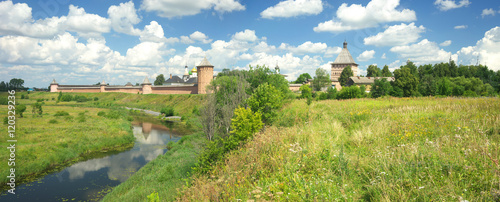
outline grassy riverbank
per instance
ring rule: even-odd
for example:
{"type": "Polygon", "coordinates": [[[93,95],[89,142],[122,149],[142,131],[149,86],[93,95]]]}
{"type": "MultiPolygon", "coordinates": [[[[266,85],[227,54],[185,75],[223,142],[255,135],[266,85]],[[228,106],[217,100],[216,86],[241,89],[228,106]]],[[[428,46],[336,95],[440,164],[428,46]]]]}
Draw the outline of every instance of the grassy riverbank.
{"type": "Polygon", "coordinates": [[[186,183],[191,176],[191,168],[195,165],[197,156],[205,139],[202,133],[198,133],[182,137],[177,143],[173,142],[169,143],[169,151],[165,154],[158,157],[143,167],[126,181],[113,189],[110,193],[106,195],[103,201],[146,201],[148,196],[156,192],[161,201],[173,201],[177,196],[178,192],[186,183]]]}
{"type": "MultiPolygon", "coordinates": [[[[133,146],[134,140],[129,119],[126,110],[119,111],[115,110],[112,113],[110,109],[63,106],[43,106],[43,116],[31,114],[32,107],[28,105],[23,119],[16,115],[16,148],[15,155],[16,182],[25,181],[38,176],[49,169],[55,169],[92,156],[102,151],[115,150],[122,150],[133,146]],[[98,116],[97,114],[102,111],[107,116],[98,116]]],[[[0,136],[0,144],[2,148],[8,147],[7,124],[1,123],[4,127],[0,127],[0,133],[5,135],[0,136]]],[[[5,162],[0,164],[0,175],[4,176],[8,175],[9,166],[5,162]]],[[[8,160],[10,154],[6,148],[0,154],[0,159],[8,160]]],[[[2,120],[7,114],[7,107],[3,104],[0,110],[2,120]]],[[[8,178],[1,178],[0,182],[4,185],[8,178]]],[[[23,104],[24,100],[16,100],[23,104]]]]}
{"type": "Polygon", "coordinates": [[[412,200],[425,201],[457,201],[462,199],[472,201],[491,201],[500,200],[500,98],[386,98],[337,101],[326,101],[314,102],[309,107],[304,100],[297,100],[291,103],[280,112],[277,125],[266,129],[263,133],[258,134],[242,148],[229,154],[227,160],[215,168],[212,173],[194,177],[179,197],[181,201],[198,201],[275,200],[296,201],[373,200],[402,201],[412,200]]]}

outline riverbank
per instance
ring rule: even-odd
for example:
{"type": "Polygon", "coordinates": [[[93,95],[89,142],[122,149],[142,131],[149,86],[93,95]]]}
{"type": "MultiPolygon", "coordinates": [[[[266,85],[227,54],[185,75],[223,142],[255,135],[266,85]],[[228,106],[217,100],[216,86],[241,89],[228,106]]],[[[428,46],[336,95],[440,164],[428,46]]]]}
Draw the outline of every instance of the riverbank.
{"type": "MultiPolygon", "coordinates": [[[[98,108],[59,106],[43,106],[43,111],[42,115],[34,115],[30,112],[32,107],[28,105],[23,118],[16,117],[16,137],[17,141],[16,146],[16,184],[33,180],[47,172],[56,170],[79,161],[87,159],[100,154],[103,151],[120,151],[132,147],[134,142],[134,137],[132,133],[130,121],[126,110],[121,111],[98,108]],[[99,117],[98,113],[105,114],[99,117]]],[[[5,176],[9,175],[9,167],[6,162],[0,165],[0,175],[5,176]]],[[[2,135],[0,139],[2,149],[7,147],[7,135],[2,135]]],[[[6,152],[0,152],[0,159],[8,159],[10,155],[6,152]]],[[[0,114],[7,114],[7,107],[0,107],[0,114]]],[[[7,129],[6,127],[0,127],[0,134],[7,134],[7,129]]],[[[0,178],[0,182],[4,185],[8,178],[0,178]]],[[[23,100],[17,100],[23,104],[23,100]]]]}
{"type": "Polygon", "coordinates": [[[359,99],[340,101],[333,100],[314,102],[308,107],[305,100],[296,100],[284,107],[279,114],[275,125],[258,134],[242,148],[227,155],[227,159],[214,168],[210,174],[194,176],[179,197],[179,201],[245,201],[249,200],[320,201],[382,200],[387,201],[456,201],[460,200],[477,201],[500,201],[500,167],[498,163],[500,156],[500,98],[426,98],[401,98],[359,99]]]}

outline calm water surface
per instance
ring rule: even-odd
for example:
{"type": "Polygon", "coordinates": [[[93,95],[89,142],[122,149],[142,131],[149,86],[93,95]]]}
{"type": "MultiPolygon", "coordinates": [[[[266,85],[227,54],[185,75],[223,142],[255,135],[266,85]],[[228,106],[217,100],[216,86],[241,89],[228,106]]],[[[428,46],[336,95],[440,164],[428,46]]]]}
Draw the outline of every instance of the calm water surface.
{"type": "Polygon", "coordinates": [[[113,188],[126,180],[148,162],[163,154],[167,151],[166,144],[170,141],[176,141],[180,139],[180,136],[173,133],[167,127],[146,122],[139,123],[134,121],[133,129],[136,140],[134,147],[130,150],[100,158],[91,159],[86,161],[77,163],[59,172],[46,175],[38,180],[27,184],[16,185],[16,195],[9,194],[5,191],[0,197],[0,201],[96,201],[100,199],[113,188]]]}

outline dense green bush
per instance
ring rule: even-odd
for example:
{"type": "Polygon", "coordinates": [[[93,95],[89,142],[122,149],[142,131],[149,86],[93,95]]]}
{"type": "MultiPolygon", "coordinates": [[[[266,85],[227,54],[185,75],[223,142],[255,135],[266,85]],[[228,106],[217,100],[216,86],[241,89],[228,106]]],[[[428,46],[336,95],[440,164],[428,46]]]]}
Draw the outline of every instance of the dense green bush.
{"type": "Polygon", "coordinates": [[[338,93],[337,98],[338,99],[345,99],[360,98],[362,95],[360,88],[359,88],[356,86],[352,86],[348,87],[343,87],[341,91],[338,93]]]}
{"type": "Polygon", "coordinates": [[[248,106],[255,112],[259,112],[262,116],[262,121],[265,123],[271,123],[277,113],[277,110],[280,109],[283,104],[283,98],[281,92],[277,90],[274,86],[264,83],[259,86],[255,91],[251,97],[247,99],[248,106]]]}
{"type": "Polygon", "coordinates": [[[60,94],[60,101],[68,102],[74,100],[74,97],[72,95],[68,94],[60,94]]]}
{"type": "Polygon", "coordinates": [[[51,119],[49,122],[49,123],[54,124],[58,123],[58,121],[54,119],[51,119]]]}
{"type": "Polygon", "coordinates": [[[56,116],[67,116],[70,114],[68,112],[64,111],[58,111],[53,115],[56,116]]]}
{"type": "Polygon", "coordinates": [[[163,108],[162,108],[160,112],[163,114],[165,114],[165,116],[174,116],[174,108],[171,106],[167,106],[163,108]]]}
{"type": "Polygon", "coordinates": [[[104,116],[107,114],[103,111],[100,111],[96,114],[99,116],[104,116]]]}
{"type": "Polygon", "coordinates": [[[75,95],[75,97],[73,99],[74,101],[79,102],[84,102],[88,101],[87,97],[80,95],[75,95]]]}

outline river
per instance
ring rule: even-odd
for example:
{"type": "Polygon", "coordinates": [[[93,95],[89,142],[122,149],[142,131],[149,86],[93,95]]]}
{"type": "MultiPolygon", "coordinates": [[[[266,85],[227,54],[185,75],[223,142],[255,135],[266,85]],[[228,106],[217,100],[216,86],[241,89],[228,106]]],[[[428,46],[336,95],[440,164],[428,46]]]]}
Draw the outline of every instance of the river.
{"type": "Polygon", "coordinates": [[[0,196],[0,201],[97,201],[104,197],[114,187],[125,181],[142,167],[150,161],[163,154],[167,151],[166,144],[170,141],[175,141],[179,140],[181,136],[174,133],[166,126],[147,122],[133,122],[133,131],[136,139],[134,147],[132,149],[118,153],[115,152],[100,158],[96,158],[74,164],[61,171],[49,174],[33,182],[16,186],[16,195],[4,193],[0,196]]]}

